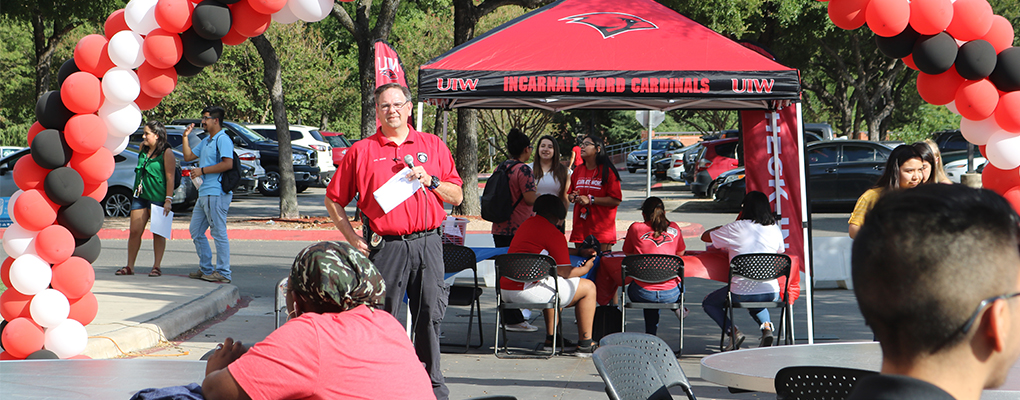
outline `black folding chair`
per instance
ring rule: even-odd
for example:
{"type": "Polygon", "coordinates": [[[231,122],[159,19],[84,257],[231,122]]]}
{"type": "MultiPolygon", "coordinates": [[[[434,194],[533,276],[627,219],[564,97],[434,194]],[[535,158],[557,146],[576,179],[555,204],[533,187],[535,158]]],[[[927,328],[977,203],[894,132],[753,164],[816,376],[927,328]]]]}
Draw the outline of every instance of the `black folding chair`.
{"type": "Polygon", "coordinates": [[[696,400],[689,381],[682,369],[673,351],[665,341],[656,336],[643,333],[631,332],[621,332],[608,335],[602,338],[599,343],[599,347],[617,345],[633,347],[644,352],[645,356],[649,358],[656,369],[663,384],[668,388],[679,385],[690,400],[696,400]]]}
{"type": "MultiPolygon", "coordinates": [[[[626,323],[626,308],[645,309],[659,309],[677,310],[683,308],[684,298],[684,266],[681,257],[675,255],[657,254],[644,254],[640,255],[631,255],[624,258],[621,269],[622,278],[621,282],[626,282],[628,277],[632,278],[637,281],[648,283],[660,283],[680,277],[679,288],[681,292],[677,303],[654,303],[634,302],[630,301],[625,288],[622,292],[621,299],[623,319],[622,329],[625,333],[626,323]]],[[[683,339],[684,321],[680,318],[680,327],[679,352],[682,353],[683,347],[683,339]]]]}
{"type": "Polygon", "coordinates": [[[554,259],[546,255],[537,254],[511,253],[495,257],[497,310],[496,315],[496,334],[494,348],[496,358],[549,358],[556,354],[559,328],[554,329],[552,349],[548,355],[527,354],[512,354],[506,344],[507,339],[505,326],[500,322],[500,317],[504,309],[554,309],[556,322],[560,320],[560,299],[558,293],[558,282],[556,278],[556,264],[554,259]],[[502,276],[516,282],[527,283],[541,280],[547,277],[553,277],[554,287],[555,292],[548,302],[540,303],[510,303],[505,301],[502,296],[500,283],[502,276]],[[499,342],[501,334],[504,344],[501,352],[499,342]]]}
{"type": "Polygon", "coordinates": [[[651,361],[642,350],[633,347],[621,345],[599,346],[592,355],[593,362],[599,374],[606,386],[606,391],[610,399],[618,400],[672,399],[671,395],[659,376],[658,372],[651,361]]]}
{"type": "Polygon", "coordinates": [[[467,247],[448,243],[444,246],[444,256],[445,274],[452,274],[469,269],[473,272],[473,285],[462,286],[458,285],[451,285],[448,306],[470,306],[468,328],[464,352],[468,351],[470,347],[478,348],[483,345],[482,319],[480,308],[480,296],[483,291],[478,284],[476,256],[473,250],[467,247]],[[479,343],[475,346],[469,345],[476,314],[478,327],[479,343]]]}
{"type": "MultiPolygon", "coordinates": [[[[782,308],[779,328],[777,333],[779,337],[785,337],[785,344],[794,344],[792,305],[789,301],[789,286],[792,261],[788,255],[777,253],[746,253],[734,257],[730,262],[730,270],[727,288],[727,297],[724,307],[728,309],[728,313],[731,324],[731,338],[735,336],[736,326],[734,322],[734,308],[782,308]],[[736,302],[732,301],[731,283],[734,276],[740,276],[744,278],[759,281],[766,281],[785,277],[785,288],[780,292],[780,301],[748,302],[736,302]]],[[[720,349],[724,352],[725,329],[720,335],[720,349]]]]}
{"type": "Polygon", "coordinates": [[[840,400],[848,398],[850,393],[861,378],[879,373],[875,371],[836,367],[814,366],[791,366],[784,368],[777,372],[774,382],[778,400],[840,400]]]}

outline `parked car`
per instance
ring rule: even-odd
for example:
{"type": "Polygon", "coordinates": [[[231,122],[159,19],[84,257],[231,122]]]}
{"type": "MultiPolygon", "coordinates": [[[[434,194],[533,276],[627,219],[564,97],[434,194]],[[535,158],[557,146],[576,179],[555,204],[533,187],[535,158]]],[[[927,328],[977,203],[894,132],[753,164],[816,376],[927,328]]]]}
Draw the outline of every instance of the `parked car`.
{"type": "Polygon", "coordinates": [[[939,148],[940,152],[944,154],[948,152],[959,151],[966,151],[969,143],[963,136],[960,130],[948,130],[946,131],[940,131],[932,134],[932,139],[939,148]]]}
{"type": "MultiPolygon", "coordinates": [[[[261,166],[260,157],[260,152],[257,150],[253,150],[235,146],[234,151],[238,156],[242,164],[253,168],[253,177],[257,180],[265,177],[265,169],[261,166]]],[[[182,152],[183,142],[183,132],[186,130],[186,126],[176,125],[166,125],[168,143],[175,151],[182,152]]],[[[131,135],[129,140],[129,144],[139,146],[142,140],[143,128],[139,128],[136,132],[131,135]]],[[[202,128],[198,127],[190,134],[189,141],[194,147],[201,139],[196,132],[202,132],[202,128]]]]}
{"type": "MultiPolygon", "coordinates": [[[[679,141],[674,139],[653,139],[651,152],[652,162],[654,163],[658,160],[671,156],[673,152],[677,151],[683,147],[679,141]]],[[[634,173],[639,169],[644,169],[647,167],[648,147],[648,141],[646,140],[639,145],[637,149],[628,154],[626,161],[627,168],[630,173],[634,173]]]]}
{"type": "MultiPolygon", "coordinates": [[[[962,176],[967,172],[967,159],[965,158],[944,164],[944,169],[947,176],[953,183],[961,183],[962,176]]],[[[973,161],[974,161],[973,165],[976,172],[980,173],[987,163],[986,159],[976,154],[973,161]]]]}
{"type": "MultiPolygon", "coordinates": [[[[337,167],[332,163],[332,146],[328,143],[316,128],[310,126],[298,125],[289,125],[291,143],[304,146],[311,148],[317,152],[318,166],[320,170],[320,182],[322,186],[327,186],[337,167]]],[[[250,129],[269,139],[278,141],[276,129],[275,125],[259,124],[245,125],[250,129]]]]}
{"type": "Polygon", "coordinates": [[[830,124],[826,123],[805,123],[803,129],[805,133],[805,141],[809,143],[814,141],[833,140],[834,138],[833,130],[830,124]],[[810,133],[813,137],[808,138],[810,133]]]}
{"type": "Polygon", "coordinates": [[[710,194],[708,192],[710,184],[722,173],[738,167],[738,156],[741,152],[739,145],[739,138],[727,138],[702,142],[702,146],[697,157],[697,163],[692,173],[694,177],[690,185],[691,189],[695,196],[706,197],[710,194]]]}
{"type": "Polygon", "coordinates": [[[683,154],[684,180],[688,186],[693,182],[694,178],[693,172],[697,162],[697,158],[703,145],[702,142],[698,142],[690,146],[683,154]]]}
{"type": "Polygon", "coordinates": [[[657,179],[670,179],[676,181],[683,181],[685,169],[683,159],[684,153],[680,152],[676,152],[669,157],[658,160],[653,166],[654,174],[657,179]]]}
{"type": "Polygon", "coordinates": [[[323,137],[332,147],[332,161],[334,166],[338,166],[341,160],[346,154],[352,144],[343,133],[335,132],[320,131],[320,133],[323,137]]]}
{"type": "MultiPolygon", "coordinates": [[[[279,147],[278,142],[270,140],[243,126],[230,121],[224,121],[223,126],[228,134],[234,142],[235,146],[259,151],[261,165],[267,173],[257,184],[258,191],[265,196],[279,196],[279,147]]],[[[316,151],[308,147],[292,144],[292,159],[297,193],[302,191],[319,182],[318,157],[316,151]]],[[[198,120],[192,119],[177,119],[171,123],[177,125],[198,124],[198,120]]],[[[205,137],[205,131],[197,127],[192,131],[201,138],[205,137]]]]}
{"type": "MultiPolygon", "coordinates": [[[[806,149],[808,161],[807,186],[808,196],[813,206],[826,205],[853,205],[866,190],[872,187],[881,175],[892,148],[885,144],[868,141],[852,140],[834,140],[811,143],[806,149]]],[[[747,190],[742,172],[731,171],[719,184],[714,196],[715,200],[722,203],[741,203],[747,190]]]]}
{"type": "Polygon", "coordinates": [[[15,153],[20,150],[25,148],[24,147],[10,146],[0,146],[0,158],[3,158],[15,153]]]}

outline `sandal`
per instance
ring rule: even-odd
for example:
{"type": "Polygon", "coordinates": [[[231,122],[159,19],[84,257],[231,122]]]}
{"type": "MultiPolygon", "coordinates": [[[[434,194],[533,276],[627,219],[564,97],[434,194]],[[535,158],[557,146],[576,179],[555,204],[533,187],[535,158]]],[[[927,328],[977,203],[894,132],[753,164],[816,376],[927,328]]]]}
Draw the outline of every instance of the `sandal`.
{"type": "Polygon", "coordinates": [[[128,267],[122,267],[122,268],[115,271],[115,275],[134,275],[134,271],[128,267]]]}
{"type": "Polygon", "coordinates": [[[159,267],[153,267],[153,268],[148,275],[150,277],[159,277],[162,275],[159,267]]]}

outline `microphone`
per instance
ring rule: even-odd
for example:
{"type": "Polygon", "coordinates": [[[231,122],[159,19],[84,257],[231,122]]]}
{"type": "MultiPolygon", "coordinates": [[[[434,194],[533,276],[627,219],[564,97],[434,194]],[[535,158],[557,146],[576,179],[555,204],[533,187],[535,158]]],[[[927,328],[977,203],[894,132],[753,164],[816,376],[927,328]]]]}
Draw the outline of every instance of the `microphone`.
{"type": "Polygon", "coordinates": [[[407,166],[412,169],[414,168],[414,158],[409,154],[404,156],[404,161],[407,166]]]}

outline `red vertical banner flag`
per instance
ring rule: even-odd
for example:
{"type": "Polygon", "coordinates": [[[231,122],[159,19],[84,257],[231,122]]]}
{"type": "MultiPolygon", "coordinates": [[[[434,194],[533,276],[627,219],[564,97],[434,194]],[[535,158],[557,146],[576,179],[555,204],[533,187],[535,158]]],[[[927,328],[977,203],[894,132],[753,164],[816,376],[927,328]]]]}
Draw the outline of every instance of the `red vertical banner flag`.
{"type": "Polygon", "coordinates": [[[786,246],[786,253],[794,259],[794,267],[799,269],[791,273],[790,291],[791,299],[796,300],[800,293],[800,274],[803,270],[805,257],[802,218],[804,211],[801,206],[801,171],[797,111],[798,104],[794,104],[777,111],[749,110],[740,112],[741,128],[743,141],[747,191],[760,191],[767,195],[774,209],[780,216],[780,223],[786,246]],[[773,126],[778,131],[773,135],[773,126]]]}
{"type": "MultiPolygon", "coordinates": [[[[386,41],[381,39],[374,42],[375,88],[390,83],[398,83],[403,86],[408,87],[405,77],[405,73],[397,53],[390,47],[386,41]]],[[[408,114],[408,123],[412,126],[414,126],[411,114],[408,114]]],[[[376,121],[377,128],[382,125],[378,118],[376,121]]]]}

